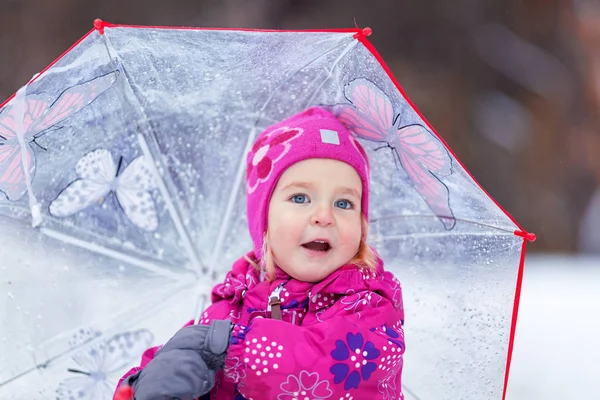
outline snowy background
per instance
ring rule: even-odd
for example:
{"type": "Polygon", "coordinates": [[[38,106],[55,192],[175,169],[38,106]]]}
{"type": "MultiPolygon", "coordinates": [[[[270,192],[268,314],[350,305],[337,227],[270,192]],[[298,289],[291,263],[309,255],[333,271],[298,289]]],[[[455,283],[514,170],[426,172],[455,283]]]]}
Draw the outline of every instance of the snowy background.
{"type": "MultiPolygon", "coordinates": [[[[599,309],[600,305],[600,257],[534,254],[527,257],[525,266],[519,313],[510,378],[506,399],[511,400],[593,400],[600,399],[600,348],[597,344],[600,337],[599,309]]],[[[425,400],[420,397],[410,395],[407,390],[406,400],[425,400]]]]}
{"type": "Polygon", "coordinates": [[[552,399],[571,399],[582,400],[600,399],[600,348],[597,343],[600,337],[599,309],[600,305],[600,257],[537,255],[528,256],[525,268],[519,314],[507,400],[552,399]]]}

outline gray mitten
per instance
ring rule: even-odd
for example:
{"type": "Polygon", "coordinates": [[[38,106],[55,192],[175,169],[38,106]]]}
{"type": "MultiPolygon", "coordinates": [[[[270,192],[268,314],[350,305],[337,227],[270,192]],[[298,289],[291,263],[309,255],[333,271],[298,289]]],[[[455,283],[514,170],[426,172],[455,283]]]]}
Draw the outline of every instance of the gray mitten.
{"type": "Polygon", "coordinates": [[[215,320],[209,325],[193,325],[182,328],[161,348],[143,370],[125,380],[123,384],[130,385],[133,389],[135,400],[194,400],[209,392],[215,384],[215,372],[223,367],[225,360],[232,327],[231,322],[226,320],[215,320]]]}

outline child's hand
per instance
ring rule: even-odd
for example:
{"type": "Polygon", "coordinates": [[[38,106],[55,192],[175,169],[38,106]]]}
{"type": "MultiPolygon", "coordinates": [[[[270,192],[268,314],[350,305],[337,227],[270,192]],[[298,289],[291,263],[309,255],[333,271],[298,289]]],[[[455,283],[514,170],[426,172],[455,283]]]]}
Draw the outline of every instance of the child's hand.
{"type": "Polygon", "coordinates": [[[144,369],[126,381],[132,387],[135,400],[164,400],[171,399],[190,400],[197,399],[211,390],[215,382],[215,371],[223,367],[229,342],[231,327],[231,321],[214,321],[209,325],[195,325],[184,327],[173,336],[157,353],[144,369]]]}

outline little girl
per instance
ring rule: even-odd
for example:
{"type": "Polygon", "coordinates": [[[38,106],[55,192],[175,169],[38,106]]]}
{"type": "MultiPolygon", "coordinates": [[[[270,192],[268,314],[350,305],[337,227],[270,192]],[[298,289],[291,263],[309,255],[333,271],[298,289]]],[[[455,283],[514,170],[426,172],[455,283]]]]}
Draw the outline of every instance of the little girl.
{"type": "Polygon", "coordinates": [[[367,244],[369,185],[369,162],[362,147],[339,121],[328,111],[320,107],[314,107],[270,127],[260,135],[247,157],[247,218],[254,249],[234,263],[224,282],[213,288],[211,305],[202,316],[200,324],[189,323],[161,348],[151,348],[144,353],[140,367],[132,369],[124,377],[115,397],[139,400],[170,399],[192,400],[197,398],[208,399],[402,399],[401,385],[404,345],[401,285],[390,272],[384,271],[382,260],[367,244]]]}

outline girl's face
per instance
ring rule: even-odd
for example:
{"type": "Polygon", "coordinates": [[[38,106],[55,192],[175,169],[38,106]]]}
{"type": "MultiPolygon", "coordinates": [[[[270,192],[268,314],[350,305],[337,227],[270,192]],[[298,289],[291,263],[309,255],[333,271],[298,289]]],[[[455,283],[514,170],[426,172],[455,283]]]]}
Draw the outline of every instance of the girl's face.
{"type": "Polygon", "coordinates": [[[361,239],[361,206],[362,186],[361,179],[353,167],[341,161],[328,159],[309,159],[297,163],[288,168],[281,176],[274,190],[269,204],[267,240],[275,262],[282,270],[295,279],[308,282],[318,282],[351,260],[358,251],[361,239]]]}

